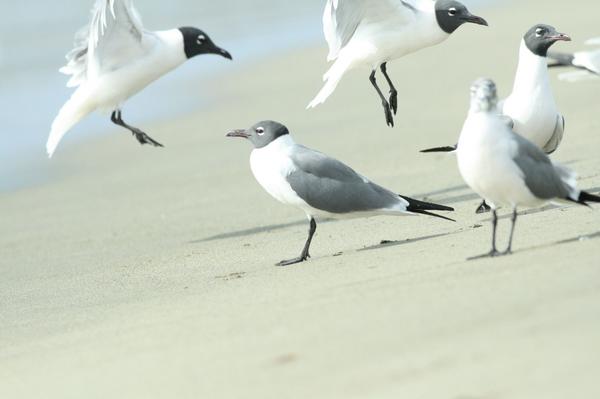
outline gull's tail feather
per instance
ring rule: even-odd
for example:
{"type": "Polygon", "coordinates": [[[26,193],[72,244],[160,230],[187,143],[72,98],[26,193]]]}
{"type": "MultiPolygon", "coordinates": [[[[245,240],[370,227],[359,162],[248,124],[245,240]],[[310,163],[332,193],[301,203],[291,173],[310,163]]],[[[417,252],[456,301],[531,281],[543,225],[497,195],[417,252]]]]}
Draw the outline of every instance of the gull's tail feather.
{"type": "Polygon", "coordinates": [[[400,195],[400,197],[408,202],[408,206],[406,211],[418,214],[422,214],[439,218],[454,222],[455,220],[428,211],[454,211],[454,208],[442,205],[420,201],[404,196],[400,195]]]}
{"type": "Polygon", "coordinates": [[[570,201],[575,202],[582,205],[589,206],[588,202],[600,203],[600,196],[597,196],[593,194],[583,191],[581,191],[578,196],[576,200],[574,200],[570,198],[567,199],[570,201]]]}
{"type": "Polygon", "coordinates": [[[325,102],[330,95],[334,92],[342,77],[343,77],[349,66],[349,63],[345,61],[341,58],[338,59],[331,67],[327,73],[323,77],[325,83],[323,87],[317,95],[306,108],[313,108],[325,102]]]}
{"type": "Polygon", "coordinates": [[[76,124],[92,111],[91,107],[87,103],[87,96],[84,95],[84,91],[80,87],[64,105],[59,112],[56,118],[54,119],[46,146],[47,152],[49,157],[52,157],[59,143],[66,133],[76,124]]]}

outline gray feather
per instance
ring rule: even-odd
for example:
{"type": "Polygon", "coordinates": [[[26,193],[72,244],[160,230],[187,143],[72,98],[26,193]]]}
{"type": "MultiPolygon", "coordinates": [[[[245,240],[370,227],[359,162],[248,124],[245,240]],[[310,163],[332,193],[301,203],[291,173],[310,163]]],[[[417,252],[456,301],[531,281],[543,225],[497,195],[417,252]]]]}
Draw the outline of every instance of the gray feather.
{"type": "Polygon", "coordinates": [[[298,145],[290,157],[297,169],[286,178],[294,191],[306,202],[314,208],[332,213],[339,214],[354,212],[365,212],[383,209],[392,207],[403,201],[398,195],[380,186],[369,181],[344,164],[319,152],[298,145]]]}
{"type": "Polygon", "coordinates": [[[518,146],[518,150],[514,157],[515,162],[521,170],[523,174],[526,186],[537,198],[547,200],[555,198],[564,199],[568,198],[574,190],[568,183],[569,177],[565,168],[557,168],[543,151],[534,144],[515,133],[513,137],[517,142],[518,146]]]}

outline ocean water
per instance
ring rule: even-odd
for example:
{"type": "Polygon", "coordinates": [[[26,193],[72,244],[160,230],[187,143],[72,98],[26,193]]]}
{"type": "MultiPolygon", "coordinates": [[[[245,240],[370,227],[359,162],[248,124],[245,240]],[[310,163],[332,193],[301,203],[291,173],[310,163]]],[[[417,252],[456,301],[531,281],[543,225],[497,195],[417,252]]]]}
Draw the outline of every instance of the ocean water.
{"type": "MultiPolygon", "coordinates": [[[[64,55],[70,50],[75,32],[88,21],[93,0],[22,1],[0,0],[2,13],[0,24],[0,192],[16,189],[45,180],[44,165],[48,165],[45,153],[45,143],[53,118],[73,91],[65,87],[68,78],[57,71],[65,62],[64,55]]],[[[236,66],[279,52],[323,42],[321,20],[325,0],[282,1],[278,0],[173,0],[168,2],[155,0],[136,0],[136,5],[147,29],[158,30],[181,26],[196,26],[206,31],[217,44],[233,53],[236,66]]],[[[208,78],[224,68],[224,59],[206,56],[195,59],[154,83],[126,104],[127,119],[138,125],[163,120],[188,113],[203,106],[207,98],[184,90],[187,79],[208,78]],[[169,101],[153,101],[158,96],[164,96],[169,101]]],[[[65,138],[63,144],[80,140],[113,129],[106,115],[92,114],[74,128],[65,138]]],[[[464,2],[470,6],[487,0],[470,0],[464,2]]]]}

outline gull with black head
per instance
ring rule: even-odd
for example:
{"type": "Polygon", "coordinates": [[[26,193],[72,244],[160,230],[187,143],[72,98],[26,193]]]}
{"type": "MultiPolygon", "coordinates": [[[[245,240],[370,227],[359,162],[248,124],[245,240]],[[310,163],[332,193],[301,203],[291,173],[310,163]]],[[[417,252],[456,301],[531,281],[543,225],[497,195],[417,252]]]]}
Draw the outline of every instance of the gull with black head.
{"type": "MultiPolygon", "coordinates": [[[[559,111],[551,87],[547,63],[548,49],[559,41],[571,41],[570,37],[563,33],[559,33],[554,27],[544,24],[537,24],[528,30],[521,41],[518,65],[512,92],[507,98],[499,102],[497,106],[497,112],[501,114],[507,126],[539,147],[547,154],[551,154],[556,151],[563,138],[565,125],[565,120],[559,111]]],[[[438,147],[420,151],[425,153],[440,152],[451,152],[456,151],[457,145],[452,146],[438,147]]],[[[488,211],[489,207],[484,202],[478,209],[478,213],[488,211]]]]}
{"type": "Polygon", "coordinates": [[[232,60],[231,55],[225,50],[215,45],[209,36],[198,28],[186,27],[161,31],[149,31],[144,29],[140,17],[131,0],[96,0],[92,12],[90,23],[76,34],[75,47],[67,56],[68,64],[59,71],[72,77],[66,86],[77,88],[53,122],[47,144],[47,153],[52,156],[59,142],[70,129],[89,114],[96,110],[112,112],[111,117],[112,122],[131,131],[140,144],[149,144],[155,146],[163,146],[141,130],[126,123],[122,117],[122,107],[128,99],[162,76],[179,66],[192,57],[203,54],[215,54],[232,60]]]}
{"type": "Polygon", "coordinates": [[[307,108],[312,108],[324,103],[334,91],[346,72],[360,66],[366,66],[372,70],[369,79],[381,100],[388,126],[394,126],[394,115],[398,111],[397,91],[387,72],[387,63],[406,55],[443,42],[463,24],[470,23],[487,26],[487,22],[482,18],[471,14],[464,4],[453,0],[327,0],[323,18],[324,34],[329,46],[328,61],[335,61],[324,77],[325,85],[307,108]],[[375,72],[380,69],[389,86],[390,92],[389,101],[378,86],[375,72]]]}
{"type": "Polygon", "coordinates": [[[589,202],[600,202],[600,197],[577,189],[575,172],[551,160],[537,145],[517,134],[510,128],[497,112],[497,95],[495,83],[488,79],[480,79],[474,83],[471,89],[471,103],[469,112],[460,136],[457,152],[459,170],[466,183],[491,206],[493,227],[492,242],[492,249],[488,255],[495,256],[511,253],[518,207],[537,207],[553,201],[574,203],[585,205],[589,202]],[[512,208],[512,222],[508,248],[502,254],[496,249],[496,231],[498,223],[497,209],[504,206],[512,208]]]}
{"type": "Polygon", "coordinates": [[[420,201],[404,196],[399,195],[372,182],[341,162],[324,154],[295,143],[286,126],[273,121],[262,121],[247,129],[234,130],[226,135],[230,137],[241,137],[249,140],[254,147],[250,159],[251,169],[257,181],[269,194],[282,203],[300,208],[307,215],[310,226],[308,238],[299,257],[279,262],[279,267],[306,261],[309,257],[309,250],[312,239],[317,227],[316,219],[320,217],[333,218],[344,218],[367,217],[379,215],[407,215],[422,214],[452,220],[429,211],[454,211],[449,207],[420,201]]]}

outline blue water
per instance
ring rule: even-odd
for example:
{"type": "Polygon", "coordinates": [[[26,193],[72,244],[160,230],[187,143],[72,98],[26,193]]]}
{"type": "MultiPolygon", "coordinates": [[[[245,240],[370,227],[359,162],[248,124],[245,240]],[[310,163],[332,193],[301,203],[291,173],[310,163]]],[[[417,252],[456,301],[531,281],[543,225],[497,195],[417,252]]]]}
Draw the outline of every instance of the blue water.
{"type": "MultiPolygon", "coordinates": [[[[93,0],[82,1],[62,0],[34,2],[0,0],[4,15],[0,18],[0,192],[12,190],[45,180],[44,165],[48,165],[45,153],[45,143],[51,123],[60,108],[73,91],[65,87],[68,78],[57,71],[64,63],[64,55],[71,48],[74,32],[87,23],[93,0]]],[[[198,57],[156,82],[127,103],[125,110],[128,119],[139,126],[189,113],[204,106],[210,97],[184,90],[189,79],[208,79],[216,73],[226,73],[263,57],[300,47],[322,42],[321,14],[326,0],[281,1],[277,0],[222,0],[218,1],[178,0],[167,2],[156,0],[138,1],[136,3],[147,29],[158,30],[181,26],[196,26],[206,31],[216,43],[230,51],[234,55],[235,63],[230,63],[218,57],[198,57]],[[169,101],[154,101],[159,96],[169,101]]],[[[113,129],[106,115],[92,114],[74,128],[64,139],[61,146],[113,129]]],[[[471,0],[464,3],[470,5],[487,0],[471,0]]]]}

